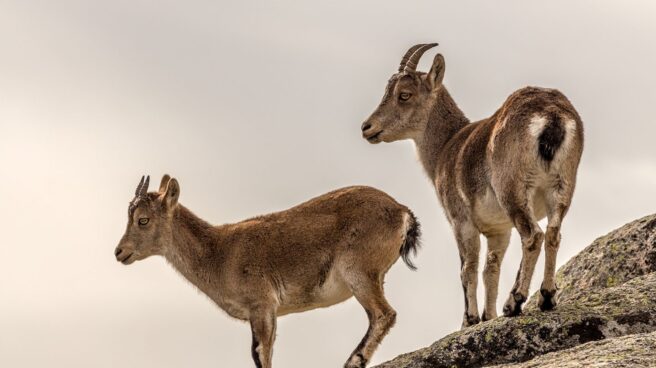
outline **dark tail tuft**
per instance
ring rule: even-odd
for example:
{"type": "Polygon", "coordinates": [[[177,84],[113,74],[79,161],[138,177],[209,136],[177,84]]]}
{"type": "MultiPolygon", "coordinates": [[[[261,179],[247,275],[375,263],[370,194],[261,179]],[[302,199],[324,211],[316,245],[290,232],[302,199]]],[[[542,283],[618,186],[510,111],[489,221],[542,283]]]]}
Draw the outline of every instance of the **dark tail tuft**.
{"type": "Polygon", "coordinates": [[[420,241],[421,231],[420,224],[415,216],[412,211],[408,209],[408,214],[410,217],[410,221],[404,242],[400,249],[400,255],[406,265],[412,270],[416,270],[417,268],[410,259],[410,252],[415,257],[420,246],[420,241]]]}
{"type": "Polygon", "coordinates": [[[538,139],[539,149],[539,153],[542,158],[548,162],[552,161],[556,152],[561,145],[565,135],[565,130],[562,125],[560,116],[554,112],[549,118],[549,122],[545,126],[538,139]]]}

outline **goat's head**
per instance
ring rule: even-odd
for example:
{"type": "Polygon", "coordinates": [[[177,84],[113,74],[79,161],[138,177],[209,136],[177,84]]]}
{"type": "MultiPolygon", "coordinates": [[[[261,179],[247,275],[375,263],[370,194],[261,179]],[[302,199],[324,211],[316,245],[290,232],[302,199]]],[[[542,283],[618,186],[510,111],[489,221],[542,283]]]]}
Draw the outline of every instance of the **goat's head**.
{"type": "Polygon", "coordinates": [[[149,177],[142,177],[136,190],[134,199],[130,202],[128,210],[128,222],[126,230],[115,250],[116,260],[127,265],[137,260],[141,260],[153,255],[161,255],[166,247],[172,242],[172,234],[171,230],[172,216],[178,200],[180,189],[177,180],[164,174],[160,184],[159,191],[148,193],[149,177]]]}
{"type": "Polygon", "coordinates": [[[417,64],[422,55],[429,49],[437,45],[435,42],[431,44],[419,44],[410,48],[403,57],[397,73],[392,76],[388,82],[382,101],[373,113],[362,125],[362,136],[371,143],[388,142],[405,139],[413,138],[423,131],[428,121],[430,113],[437,99],[437,93],[442,87],[442,81],[444,76],[445,64],[443,56],[439,53],[435,56],[432,67],[428,73],[416,71],[417,64]]]}

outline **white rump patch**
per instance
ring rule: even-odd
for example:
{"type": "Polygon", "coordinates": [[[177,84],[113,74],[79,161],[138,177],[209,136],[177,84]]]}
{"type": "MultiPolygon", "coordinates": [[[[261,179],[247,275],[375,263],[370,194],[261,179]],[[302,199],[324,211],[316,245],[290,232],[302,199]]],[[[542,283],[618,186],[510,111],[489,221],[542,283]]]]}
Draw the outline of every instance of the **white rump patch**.
{"type": "MultiPolygon", "coordinates": [[[[545,117],[536,114],[531,118],[529,126],[529,130],[530,134],[536,137],[540,135],[548,121],[545,117]]],[[[564,129],[566,130],[565,139],[568,139],[569,137],[573,137],[576,130],[576,122],[570,118],[561,120],[564,125],[564,129]]]]}
{"type": "Polygon", "coordinates": [[[410,216],[407,212],[403,212],[403,222],[401,230],[401,237],[402,243],[405,242],[405,239],[410,228],[411,223],[410,219],[411,220],[410,216]]]}
{"type": "Polygon", "coordinates": [[[563,121],[565,125],[566,133],[567,131],[566,136],[573,136],[576,131],[576,123],[574,120],[570,119],[565,119],[567,120],[563,120],[563,121]]]}
{"type": "Polygon", "coordinates": [[[540,135],[548,121],[545,117],[539,115],[535,115],[531,118],[529,126],[529,131],[532,136],[537,137],[540,135]]]}
{"type": "Polygon", "coordinates": [[[562,150],[566,151],[568,150],[575,135],[576,131],[576,123],[574,120],[567,118],[569,119],[565,119],[561,120],[562,123],[566,132],[565,135],[564,139],[561,145],[562,150]]]}
{"type": "MultiPolygon", "coordinates": [[[[568,152],[574,140],[577,128],[576,121],[566,116],[560,115],[560,122],[561,126],[565,131],[564,137],[559,148],[555,153],[554,158],[552,161],[552,167],[558,167],[568,155],[562,153],[568,152]]],[[[545,128],[549,121],[547,118],[538,114],[535,114],[530,121],[529,126],[529,132],[533,137],[538,138],[545,128]]]]}

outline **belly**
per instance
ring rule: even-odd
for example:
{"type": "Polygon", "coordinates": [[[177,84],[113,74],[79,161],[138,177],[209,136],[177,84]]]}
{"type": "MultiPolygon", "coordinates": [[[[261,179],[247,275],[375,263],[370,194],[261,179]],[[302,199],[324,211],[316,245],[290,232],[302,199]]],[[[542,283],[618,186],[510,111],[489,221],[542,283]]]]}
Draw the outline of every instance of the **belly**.
{"type": "Polygon", "coordinates": [[[538,221],[546,217],[547,213],[547,207],[544,192],[541,190],[537,190],[534,196],[532,205],[534,217],[538,221]]]}
{"type": "Polygon", "coordinates": [[[489,189],[484,196],[478,200],[476,202],[474,210],[475,216],[474,220],[476,225],[481,233],[486,234],[505,231],[512,227],[513,225],[510,219],[506,214],[505,210],[502,208],[493,192],[489,189]]]}
{"type": "MultiPolygon", "coordinates": [[[[513,223],[499,203],[495,194],[489,189],[483,197],[476,201],[475,212],[475,223],[481,233],[485,234],[508,230],[509,228],[513,227],[513,223]]],[[[543,190],[537,190],[532,199],[532,203],[533,215],[536,221],[543,219],[546,215],[546,204],[543,190]]]]}
{"type": "Polygon", "coordinates": [[[310,290],[305,289],[305,291],[286,296],[285,301],[278,309],[278,316],[293,313],[297,313],[314,309],[328,307],[342,302],[350,298],[352,295],[350,288],[333,269],[322,284],[310,290]]]}

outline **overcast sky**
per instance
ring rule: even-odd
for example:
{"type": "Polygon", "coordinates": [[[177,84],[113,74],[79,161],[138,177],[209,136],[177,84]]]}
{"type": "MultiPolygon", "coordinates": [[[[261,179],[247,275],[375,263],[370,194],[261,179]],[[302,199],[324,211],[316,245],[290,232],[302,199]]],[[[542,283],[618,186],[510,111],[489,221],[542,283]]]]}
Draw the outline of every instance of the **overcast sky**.
{"type": "MultiPolygon", "coordinates": [[[[410,141],[374,146],[360,138],[360,124],[378,104],[387,80],[410,45],[436,41],[447,62],[445,85],[472,121],[491,115],[513,90],[530,84],[563,90],[581,114],[585,125],[585,147],[572,209],[564,221],[559,266],[597,237],[631,220],[654,212],[656,205],[656,72],[656,4],[652,1],[458,1],[273,1],[58,1],[0,0],[0,352],[0,367],[251,367],[249,327],[228,317],[158,257],[125,267],[114,260],[113,251],[125,227],[127,205],[142,174],[150,174],[156,183],[165,172],[180,179],[181,202],[209,222],[220,224],[283,209],[338,187],[359,183],[378,187],[415,211],[424,226],[424,246],[413,274],[399,262],[387,275],[387,297],[398,313],[398,322],[373,358],[376,363],[423,346],[459,328],[463,309],[455,240],[410,141]]],[[[280,318],[274,353],[274,367],[340,367],[366,331],[366,315],[354,299],[337,306],[280,318]]],[[[499,305],[506,299],[519,264],[521,246],[515,232],[502,271],[499,305]]],[[[542,279],[542,256],[530,290],[535,291],[542,279]]],[[[426,70],[434,53],[432,49],[419,66],[426,70]]]]}

